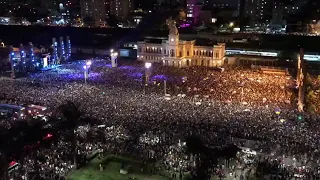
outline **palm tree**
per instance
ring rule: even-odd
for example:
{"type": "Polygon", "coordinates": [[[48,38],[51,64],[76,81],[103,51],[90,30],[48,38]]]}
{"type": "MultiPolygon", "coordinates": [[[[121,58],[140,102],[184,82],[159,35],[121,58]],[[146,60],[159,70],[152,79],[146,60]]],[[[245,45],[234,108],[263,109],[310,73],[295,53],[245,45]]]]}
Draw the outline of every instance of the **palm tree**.
{"type": "Polygon", "coordinates": [[[63,104],[58,107],[58,109],[62,114],[67,121],[67,126],[70,128],[72,137],[72,148],[74,159],[74,165],[76,169],[77,167],[77,160],[76,162],[77,154],[76,135],[75,131],[80,117],[80,113],[79,109],[73,102],[69,101],[67,101],[66,104],[63,104]]]}

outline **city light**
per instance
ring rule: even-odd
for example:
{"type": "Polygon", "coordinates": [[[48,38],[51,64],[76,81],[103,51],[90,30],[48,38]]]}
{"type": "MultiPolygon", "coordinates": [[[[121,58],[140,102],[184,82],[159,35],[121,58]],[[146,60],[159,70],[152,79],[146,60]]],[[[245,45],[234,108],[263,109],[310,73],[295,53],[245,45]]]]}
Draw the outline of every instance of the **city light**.
{"type": "Polygon", "coordinates": [[[118,54],[116,51],[115,53],[113,49],[111,49],[110,52],[111,52],[110,57],[111,55],[111,61],[112,67],[117,67],[117,58],[118,54]]]}
{"type": "Polygon", "coordinates": [[[91,61],[87,61],[86,64],[87,66],[91,66],[92,64],[92,62],[91,61]]]}
{"type": "Polygon", "coordinates": [[[152,65],[151,63],[147,62],[145,64],[145,68],[149,69],[152,65]]]}

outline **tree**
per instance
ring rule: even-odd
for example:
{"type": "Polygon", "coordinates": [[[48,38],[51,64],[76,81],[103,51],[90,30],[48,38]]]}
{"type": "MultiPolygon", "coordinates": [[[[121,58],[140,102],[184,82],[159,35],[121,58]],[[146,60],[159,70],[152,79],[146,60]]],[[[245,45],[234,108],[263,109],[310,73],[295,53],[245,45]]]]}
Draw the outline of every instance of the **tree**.
{"type": "Polygon", "coordinates": [[[212,171],[212,167],[216,164],[217,160],[216,158],[210,149],[206,147],[198,136],[190,136],[186,138],[187,153],[192,154],[195,158],[196,165],[195,170],[195,174],[193,174],[193,179],[209,180],[211,177],[212,171]]]}
{"type": "Polygon", "coordinates": [[[0,155],[0,180],[9,180],[8,173],[9,164],[7,160],[7,157],[5,152],[1,152],[0,155]]]}
{"type": "MultiPolygon", "coordinates": [[[[37,123],[39,122],[30,120],[31,124],[25,121],[20,122],[16,122],[12,125],[11,129],[3,132],[0,137],[0,141],[1,147],[0,152],[0,180],[7,180],[8,178],[9,158],[13,157],[19,159],[22,168],[24,164],[25,153],[29,153],[24,150],[26,145],[34,144],[42,139],[43,135],[43,131],[41,123],[37,123]]],[[[34,165],[36,172],[36,178],[38,179],[40,178],[39,171],[39,167],[36,160],[34,165]]],[[[38,159],[37,150],[33,149],[30,153],[33,155],[34,159],[38,159]]]]}
{"type": "Polygon", "coordinates": [[[66,102],[68,103],[59,106],[58,109],[62,114],[66,120],[67,121],[67,125],[70,129],[72,137],[72,147],[74,158],[74,165],[76,169],[77,167],[77,160],[76,162],[77,155],[76,136],[75,130],[79,121],[80,117],[80,113],[79,109],[73,102],[69,101],[66,102]]]}
{"type": "Polygon", "coordinates": [[[231,159],[235,158],[237,153],[240,149],[235,145],[233,144],[231,144],[227,146],[217,151],[216,150],[216,154],[218,157],[222,157],[226,159],[226,164],[228,168],[229,165],[230,158],[231,159]]]}

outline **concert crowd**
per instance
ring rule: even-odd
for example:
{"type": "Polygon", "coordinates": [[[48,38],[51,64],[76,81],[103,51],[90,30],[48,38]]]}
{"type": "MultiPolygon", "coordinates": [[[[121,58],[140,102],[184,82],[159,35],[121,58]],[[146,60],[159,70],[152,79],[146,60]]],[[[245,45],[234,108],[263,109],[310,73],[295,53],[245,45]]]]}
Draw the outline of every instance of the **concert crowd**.
{"type": "MultiPolygon", "coordinates": [[[[147,86],[143,82],[144,69],[137,66],[123,66],[114,70],[101,62],[97,62],[89,73],[87,84],[83,80],[83,72],[81,64],[73,64],[50,71],[32,75],[30,77],[16,80],[0,79],[1,101],[12,104],[20,104],[24,103],[37,104],[54,109],[69,100],[77,104],[82,114],[81,119],[91,119],[90,123],[80,123],[77,132],[78,154],[85,157],[95,152],[103,152],[135,156],[144,159],[152,158],[162,162],[167,170],[173,165],[171,172],[189,170],[185,162],[178,166],[171,155],[172,151],[176,151],[176,145],[186,137],[192,135],[199,136],[207,147],[213,147],[232,144],[243,147],[244,142],[234,139],[248,139],[257,142],[253,149],[263,155],[264,160],[283,159],[282,163],[289,169],[293,170],[299,166],[307,168],[310,177],[320,177],[318,173],[320,135],[319,128],[319,115],[297,112],[294,100],[294,81],[290,76],[281,75],[263,74],[257,71],[238,69],[227,70],[223,72],[198,68],[187,69],[187,74],[183,77],[173,77],[157,74],[159,67],[154,67],[147,86]],[[293,158],[295,163],[283,160],[293,158]]],[[[63,179],[67,173],[74,169],[70,146],[71,142],[62,137],[50,149],[42,148],[37,150],[37,160],[34,155],[26,156],[22,170],[25,174],[25,179],[33,179],[28,173],[36,171],[34,164],[39,164],[41,179],[63,179]]],[[[288,178],[293,176],[293,172],[287,174],[288,178]]]]}

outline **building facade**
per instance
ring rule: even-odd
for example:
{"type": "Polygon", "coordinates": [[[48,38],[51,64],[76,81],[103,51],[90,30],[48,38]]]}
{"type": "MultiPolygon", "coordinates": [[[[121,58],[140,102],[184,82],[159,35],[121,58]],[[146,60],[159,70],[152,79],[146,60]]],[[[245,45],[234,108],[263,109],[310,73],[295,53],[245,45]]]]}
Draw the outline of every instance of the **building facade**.
{"type": "Polygon", "coordinates": [[[196,40],[182,40],[179,38],[179,34],[175,24],[171,24],[168,39],[162,40],[161,39],[150,41],[146,40],[137,42],[138,53],[137,51],[137,59],[141,61],[150,62],[159,62],[166,66],[182,67],[195,66],[220,67],[223,64],[225,56],[225,43],[219,43],[218,45],[210,46],[198,46],[196,40]]]}
{"type": "Polygon", "coordinates": [[[245,0],[244,9],[244,14],[247,19],[248,19],[248,24],[251,26],[260,26],[266,23],[268,23],[266,18],[264,17],[269,13],[268,11],[269,7],[271,4],[271,2],[267,0],[245,0]]]}
{"type": "Polygon", "coordinates": [[[110,0],[110,14],[114,15],[119,21],[123,21],[127,20],[129,14],[133,9],[133,0],[110,0]]]}
{"type": "Polygon", "coordinates": [[[106,11],[106,5],[105,0],[91,0],[89,1],[85,0],[81,0],[80,2],[81,12],[81,16],[84,21],[85,18],[89,18],[93,21],[89,23],[96,26],[102,26],[100,25],[105,24],[107,16],[106,11]]]}

